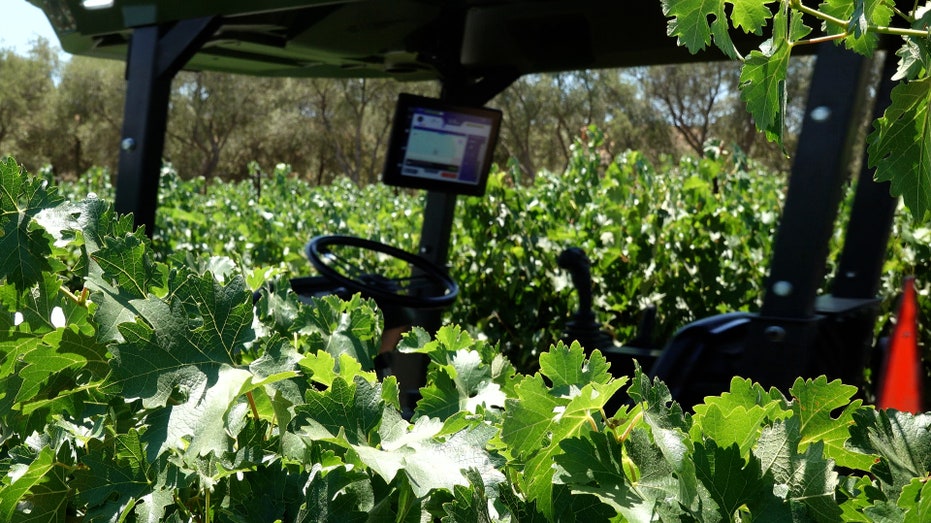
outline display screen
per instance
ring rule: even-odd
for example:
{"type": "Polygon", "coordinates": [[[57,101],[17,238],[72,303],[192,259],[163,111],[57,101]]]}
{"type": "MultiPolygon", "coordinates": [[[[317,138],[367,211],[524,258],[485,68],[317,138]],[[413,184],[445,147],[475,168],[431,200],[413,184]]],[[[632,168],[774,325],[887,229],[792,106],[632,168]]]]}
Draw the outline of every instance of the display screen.
{"type": "Polygon", "coordinates": [[[436,99],[403,94],[399,98],[382,181],[389,185],[427,189],[462,194],[483,195],[501,118],[500,111],[484,108],[452,106],[436,99]]]}

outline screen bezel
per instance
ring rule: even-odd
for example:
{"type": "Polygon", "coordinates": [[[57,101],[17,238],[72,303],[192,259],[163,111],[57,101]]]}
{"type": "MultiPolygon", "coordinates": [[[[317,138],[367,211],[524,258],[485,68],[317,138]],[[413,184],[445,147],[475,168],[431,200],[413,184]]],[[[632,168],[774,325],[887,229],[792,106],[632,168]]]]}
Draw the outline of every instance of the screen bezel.
{"type": "Polygon", "coordinates": [[[502,116],[501,111],[492,108],[456,105],[434,98],[403,93],[399,95],[389,140],[384,170],[382,174],[382,182],[387,185],[459,194],[478,196],[484,195],[495,146],[497,142],[502,116]],[[402,174],[401,163],[406,152],[411,124],[408,114],[418,108],[457,113],[485,118],[491,120],[491,127],[485,152],[480,161],[477,182],[473,184],[467,182],[418,177],[402,174]]]}

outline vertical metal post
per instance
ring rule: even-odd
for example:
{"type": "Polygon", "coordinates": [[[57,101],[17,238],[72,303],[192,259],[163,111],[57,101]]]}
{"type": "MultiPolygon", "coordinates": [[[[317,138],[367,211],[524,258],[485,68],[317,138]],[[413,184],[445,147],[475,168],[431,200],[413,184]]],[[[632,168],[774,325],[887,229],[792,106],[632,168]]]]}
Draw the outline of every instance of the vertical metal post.
{"type": "MultiPolygon", "coordinates": [[[[445,266],[447,262],[456,204],[457,195],[430,191],[427,196],[418,254],[438,265],[445,266]]],[[[516,80],[519,76],[516,72],[503,70],[496,75],[486,76],[481,82],[472,82],[462,79],[458,81],[448,80],[443,87],[442,98],[450,103],[476,106],[485,104],[516,80]]],[[[441,311],[433,310],[418,311],[418,324],[431,332],[435,332],[441,325],[441,311]]]]}
{"type": "Polygon", "coordinates": [[[820,47],[810,89],[806,114],[789,182],[789,188],[781,222],[774,244],[769,276],[760,313],[752,324],[747,345],[738,367],[741,374],[764,384],[787,390],[796,378],[811,372],[819,326],[815,308],[817,295],[824,282],[829,246],[843,193],[843,186],[849,175],[848,168],[869,72],[868,61],[860,56],[829,43],[820,47]]]}
{"type": "MultiPolygon", "coordinates": [[[[864,151],[856,192],[832,289],[832,295],[838,298],[859,299],[870,299],[875,297],[879,291],[880,279],[895,212],[899,199],[890,196],[890,182],[876,182],[873,178],[874,170],[869,168],[867,156],[864,151]]],[[[892,78],[898,67],[898,56],[887,50],[873,110],[873,120],[880,118],[891,102],[891,92],[896,82],[892,78]]]]}
{"type": "Polygon", "coordinates": [[[135,226],[144,226],[147,235],[152,236],[155,224],[155,213],[158,201],[158,188],[172,80],[180,69],[219,27],[219,19],[214,17],[181,21],[173,25],[152,25],[133,28],[126,71],[127,86],[119,161],[115,208],[118,213],[133,213],[135,226]]]}

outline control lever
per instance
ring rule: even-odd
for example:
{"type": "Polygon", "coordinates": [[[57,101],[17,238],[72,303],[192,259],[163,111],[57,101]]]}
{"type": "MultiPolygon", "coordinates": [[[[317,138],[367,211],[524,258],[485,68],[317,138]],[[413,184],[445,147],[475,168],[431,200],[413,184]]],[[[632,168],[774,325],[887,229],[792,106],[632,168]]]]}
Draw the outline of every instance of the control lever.
{"type": "Polygon", "coordinates": [[[593,309],[592,288],[590,261],[582,249],[577,247],[572,247],[565,250],[558,256],[557,263],[560,267],[568,271],[579,298],[579,305],[578,309],[567,323],[563,335],[563,340],[568,344],[575,339],[588,351],[596,349],[603,350],[615,346],[614,341],[608,333],[602,330],[600,324],[596,321],[593,309]]]}

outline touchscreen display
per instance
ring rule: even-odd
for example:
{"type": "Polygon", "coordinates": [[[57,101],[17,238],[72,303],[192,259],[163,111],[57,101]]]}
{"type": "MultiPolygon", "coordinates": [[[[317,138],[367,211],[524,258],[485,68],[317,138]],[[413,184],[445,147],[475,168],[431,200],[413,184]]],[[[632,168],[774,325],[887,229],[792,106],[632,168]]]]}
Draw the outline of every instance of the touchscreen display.
{"type": "Polygon", "coordinates": [[[458,107],[445,104],[439,100],[409,95],[401,95],[395,117],[383,180],[385,184],[475,195],[483,194],[494,146],[497,138],[501,115],[499,111],[484,108],[458,107]]]}

